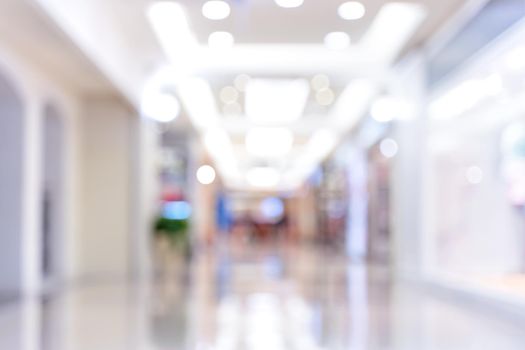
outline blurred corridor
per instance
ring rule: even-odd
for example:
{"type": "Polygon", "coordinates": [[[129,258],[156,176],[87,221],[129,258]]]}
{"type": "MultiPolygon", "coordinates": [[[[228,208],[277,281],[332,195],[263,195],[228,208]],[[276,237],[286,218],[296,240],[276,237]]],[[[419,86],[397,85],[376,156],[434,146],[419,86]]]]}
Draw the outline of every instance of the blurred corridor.
{"type": "Polygon", "coordinates": [[[250,350],[522,349],[525,342],[525,90],[525,0],[0,0],[0,349],[21,350],[137,349],[250,350]]]}

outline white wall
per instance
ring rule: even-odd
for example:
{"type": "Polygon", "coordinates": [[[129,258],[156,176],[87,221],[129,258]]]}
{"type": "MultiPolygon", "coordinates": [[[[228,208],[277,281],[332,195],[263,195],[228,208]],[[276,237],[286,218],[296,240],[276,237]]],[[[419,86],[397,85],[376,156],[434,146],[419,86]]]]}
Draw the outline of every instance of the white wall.
{"type": "Polygon", "coordinates": [[[133,119],[131,111],[117,99],[90,99],[85,102],[84,117],[82,123],[82,214],[81,228],[76,250],[79,254],[79,268],[81,277],[88,278],[110,277],[122,278],[128,275],[130,262],[131,214],[131,197],[130,193],[132,162],[132,133],[133,119]]]}

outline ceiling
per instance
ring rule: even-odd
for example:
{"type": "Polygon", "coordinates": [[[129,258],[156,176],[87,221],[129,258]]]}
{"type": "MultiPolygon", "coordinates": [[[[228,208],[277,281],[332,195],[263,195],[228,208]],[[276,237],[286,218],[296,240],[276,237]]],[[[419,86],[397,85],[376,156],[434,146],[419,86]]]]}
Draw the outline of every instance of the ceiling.
{"type": "MultiPolygon", "coordinates": [[[[289,190],[298,187],[313,168],[328,155],[366,113],[373,100],[385,92],[384,83],[392,66],[400,56],[425,41],[467,1],[463,0],[440,0],[402,1],[401,12],[391,11],[397,2],[380,0],[366,0],[366,15],[358,20],[342,20],[337,13],[338,6],[345,0],[306,0],[299,8],[281,8],[272,0],[227,0],[232,11],[228,18],[216,21],[205,18],[200,11],[205,0],[185,0],[171,1],[183,7],[184,20],[174,14],[171,20],[169,10],[156,15],[168,20],[160,26],[147,12],[156,1],[138,0],[27,0],[37,3],[135,106],[140,107],[147,93],[157,93],[161,90],[173,92],[182,103],[184,116],[178,120],[188,120],[201,137],[225,184],[233,188],[255,190],[289,190]],[[291,131],[293,138],[293,148],[279,156],[255,156],[247,151],[246,138],[249,132],[262,125],[247,116],[246,106],[247,92],[238,91],[236,114],[224,113],[225,103],[220,100],[221,89],[233,85],[238,74],[247,74],[255,81],[303,81],[307,86],[307,96],[303,103],[301,116],[296,120],[271,125],[291,131]],[[317,93],[309,84],[318,73],[328,76],[333,102],[321,107],[315,98],[317,93]],[[353,43],[345,50],[330,50],[323,45],[324,35],[334,31],[346,32],[353,43]],[[234,36],[235,44],[232,48],[216,50],[207,47],[208,36],[215,31],[228,31],[234,36]],[[259,177],[270,177],[267,169],[273,169],[280,179],[259,187],[248,179],[248,173],[259,171],[259,177]],[[407,8],[409,17],[401,16],[407,8]]],[[[185,123],[177,122],[175,126],[186,127],[185,123]]],[[[283,109],[287,101],[281,101],[283,109]]]]}
{"type": "Polygon", "coordinates": [[[64,83],[68,86],[82,93],[89,94],[116,93],[111,83],[62,31],[44,14],[32,4],[25,1],[11,0],[2,0],[0,4],[0,35],[2,39],[2,44],[13,47],[22,54],[27,63],[34,66],[38,66],[43,71],[64,83]]]}

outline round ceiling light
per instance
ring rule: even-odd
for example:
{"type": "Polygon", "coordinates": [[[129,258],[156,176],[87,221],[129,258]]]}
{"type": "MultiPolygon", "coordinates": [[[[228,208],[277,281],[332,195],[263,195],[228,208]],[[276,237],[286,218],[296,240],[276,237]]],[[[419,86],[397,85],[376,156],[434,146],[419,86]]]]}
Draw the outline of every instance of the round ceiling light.
{"type": "Polygon", "coordinates": [[[312,78],[311,83],[312,88],[316,91],[318,91],[329,88],[330,86],[330,82],[329,77],[323,74],[318,74],[312,78]]]}
{"type": "Polygon", "coordinates": [[[316,100],[319,105],[323,106],[327,106],[331,105],[334,101],[335,99],[335,95],[331,88],[324,88],[326,89],[319,90],[316,94],[316,100]]]}
{"type": "Polygon", "coordinates": [[[343,32],[331,32],[326,35],[324,39],[325,46],[330,49],[335,50],[343,50],[349,47],[351,40],[348,34],[347,34],[343,32]]]}
{"type": "Polygon", "coordinates": [[[204,165],[198,168],[196,175],[197,179],[201,184],[206,185],[213,183],[216,177],[216,173],[214,169],[214,168],[209,165],[204,165]]]}
{"type": "Polygon", "coordinates": [[[295,8],[301,6],[304,2],[304,0],[275,0],[275,3],[281,7],[286,8],[295,8]]]}
{"type": "Polygon", "coordinates": [[[365,6],[361,3],[357,1],[350,1],[344,3],[340,5],[338,9],[338,13],[340,17],[346,20],[356,20],[361,18],[365,15],[366,11],[365,6]]]}
{"type": "Polygon", "coordinates": [[[234,38],[232,34],[228,32],[224,31],[218,31],[210,34],[208,38],[208,46],[213,49],[228,49],[233,47],[234,43],[234,38]]]}
{"type": "Polygon", "coordinates": [[[202,8],[202,12],[203,16],[211,20],[221,20],[226,18],[230,15],[231,11],[230,5],[227,2],[218,0],[213,0],[205,2],[202,8]]]}
{"type": "Polygon", "coordinates": [[[388,138],[383,140],[382,140],[380,144],[380,151],[383,156],[387,158],[391,158],[395,156],[398,153],[399,147],[396,141],[392,139],[388,138]]]}
{"type": "Polygon", "coordinates": [[[227,104],[236,102],[239,96],[239,92],[232,86],[227,86],[223,88],[222,87],[220,94],[220,98],[223,103],[227,104]]]}

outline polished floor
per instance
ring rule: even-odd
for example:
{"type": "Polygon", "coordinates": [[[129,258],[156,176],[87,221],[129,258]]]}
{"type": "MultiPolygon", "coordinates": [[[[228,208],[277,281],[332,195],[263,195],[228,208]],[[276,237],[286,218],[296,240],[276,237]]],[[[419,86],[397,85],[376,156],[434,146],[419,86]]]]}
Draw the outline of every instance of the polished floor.
{"type": "Polygon", "coordinates": [[[245,350],[336,350],[341,349],[364,350],[388,349],[411,350],[525,349],[525,324],[440,296],[414,286],[389,280],[387,270],[351,264],[328,248],[259,247],[253,248],[228,246],[195,255],[188,265],[179,255],[168,253],[158,258],[155,282],[150,285],[125,286],[117,283],[110,284],[78,286],[46,300],[34,300],[0,306],[0,349],[5,350],[245,350]]]}

